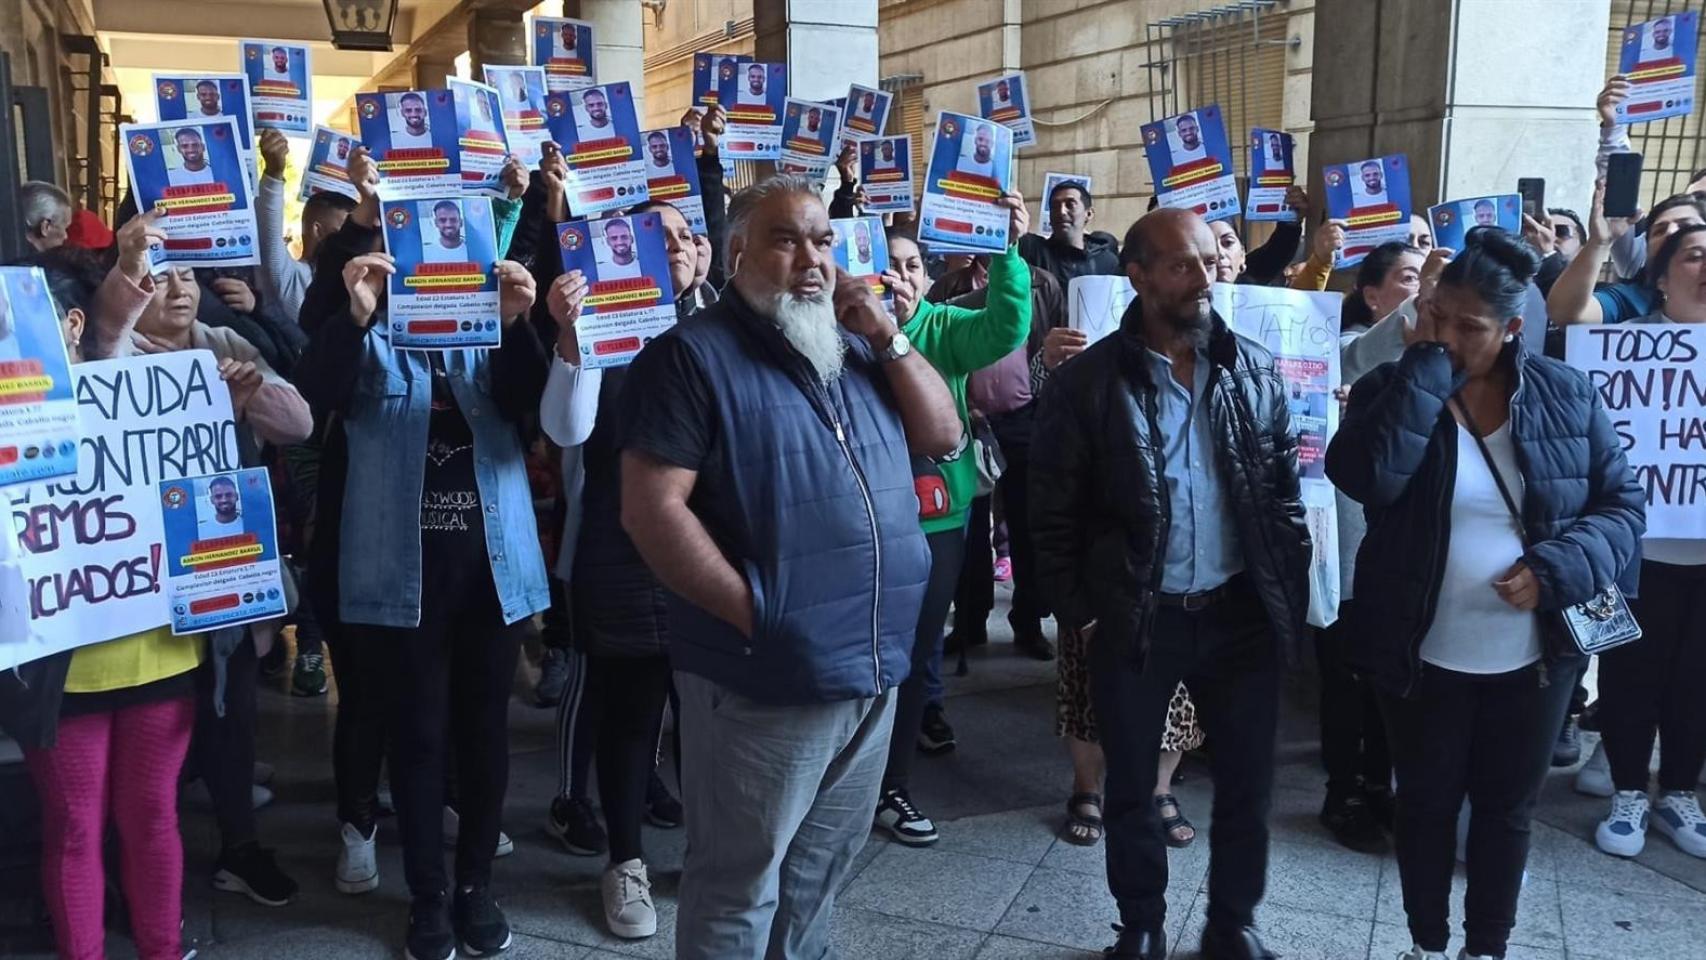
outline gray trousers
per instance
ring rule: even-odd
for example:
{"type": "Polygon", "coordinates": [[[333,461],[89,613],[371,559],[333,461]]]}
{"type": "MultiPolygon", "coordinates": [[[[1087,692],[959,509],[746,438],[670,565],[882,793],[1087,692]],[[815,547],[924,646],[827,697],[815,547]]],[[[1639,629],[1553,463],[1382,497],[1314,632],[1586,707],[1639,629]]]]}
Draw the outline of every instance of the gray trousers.
{"type": "Polygon", "coordinates": [[[819,960],[829,954],[830,922],[835,895],[871,829],[893,721],[894,689],[874,699],[791,706],[762,705],[698,676],[678,671],[674,674],[681,702],[682,788],[687,836],[676,932],[676,960],[819,960]]]}

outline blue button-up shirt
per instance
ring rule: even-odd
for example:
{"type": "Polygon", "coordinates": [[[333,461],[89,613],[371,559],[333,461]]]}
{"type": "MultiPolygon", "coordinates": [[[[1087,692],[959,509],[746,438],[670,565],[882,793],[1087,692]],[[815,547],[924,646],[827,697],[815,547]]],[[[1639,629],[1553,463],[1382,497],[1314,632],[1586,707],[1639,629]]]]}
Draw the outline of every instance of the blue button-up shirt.
{"type": "Polygon", "coordinates": [[[1156,402],[1163,475],[1171,512],[1160,588],[1163,593],[1197,593],[1219,587],[1244,568],[1231,505],[1216,459],[1208,397],[1212,363],[1200,349],[1194,367],[1192,390],[1187,391],[1174,376],[1170,359],[1150,349],[1147,354],[1152,379],[1156,385],[1156,402]]]}

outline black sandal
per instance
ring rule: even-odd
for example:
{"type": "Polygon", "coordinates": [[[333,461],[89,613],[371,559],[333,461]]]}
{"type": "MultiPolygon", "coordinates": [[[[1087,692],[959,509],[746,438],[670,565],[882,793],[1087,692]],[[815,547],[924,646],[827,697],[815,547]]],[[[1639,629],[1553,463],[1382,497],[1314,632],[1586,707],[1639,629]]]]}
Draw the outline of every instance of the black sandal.
{"type": "Polygon", "coordinates": [[[1194,842],[1196,833],[1194,826],[1182,813],[1182,808],[1174,795],[1169,793],[1154,796],[1153,801],[1159,814],[1164,808],[1171,806],[1176,813],[1171,817],[1162,814],[1162,823],[1166,844],[1170,847],[1180,849],[1188,847],[1194,842]],[[1191,836],[1180,841],[1173,833],[1180,828],[1190,829],[1191,836]]]}
{"type": "Polygon", "coordinates": [[[1085,792],[1073,794],[1067,802],[1067,828],[1062,837],[1068,842],[1081,846],[1093,846],[1101,840],[1104,828],[1104,821],[1100,814],[1103,804],[1103,796],[1098,793],[1085,792]],[[1095,806],[1098,815],[1090,815],[1079,812],[1079,806],[1095,806]]]}

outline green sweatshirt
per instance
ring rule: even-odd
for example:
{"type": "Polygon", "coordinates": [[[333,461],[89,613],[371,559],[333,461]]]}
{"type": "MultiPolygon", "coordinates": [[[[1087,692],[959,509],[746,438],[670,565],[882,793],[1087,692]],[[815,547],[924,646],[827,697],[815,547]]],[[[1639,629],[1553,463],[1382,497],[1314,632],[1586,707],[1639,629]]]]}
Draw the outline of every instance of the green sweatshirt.
{"type": "Polygon", "coordinates": [[[1032,315],[1030,269],[1013,246],[990,261],[986,306],[979,310],[923,301],[901,329],[913,346],[943,376],[954,399],[964,431],[961,447],[947,458],[932,462],[946,493],[945,504],[933,507],[923,502],[930,492],[920,485],[922,530],[927,534],[964,527],[976,490],[978,469],[971,455],[966,389],[968,374],[987,367],[1024,345],[1031,330],[1032,315]]]}

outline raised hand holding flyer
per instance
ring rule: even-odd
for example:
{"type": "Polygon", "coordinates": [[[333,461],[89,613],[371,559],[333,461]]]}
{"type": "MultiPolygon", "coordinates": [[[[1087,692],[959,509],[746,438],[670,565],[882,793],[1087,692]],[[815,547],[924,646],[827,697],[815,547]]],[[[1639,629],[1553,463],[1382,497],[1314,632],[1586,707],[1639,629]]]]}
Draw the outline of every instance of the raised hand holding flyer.
{"type": "Polygon", "coordinates": [[[647,175],[641,155],[639,130],[629,84],[622,82],[548,96],[546,111],[550,137],[559,145],[568,168],[567,199],[572,216],[584,217],[631,206],[649,198],[647,175]]]}
{"type": "Polygon", "coordinates": [[[1003,252],[1009,244],[1010,211],[996,203],[1009,186],[1013,133],[995,122],[944,111],[939,115],[920,211],[920,240],[928,245],[948,246],[964,252],[1003,252]]]}
{"type": "Polygon", "coordinates": [[[1012,144],[1015,148],[1033,145],[1036,140],[1024,73],[1016,72],[979,85],[978,94],[981,117],[1002,124],[1012,131],[1012,144]]]}
{"type": "Polygon", "coordinates": [[[313,124],[313,114],[311,52],[307,45],[285,41],[243,40],[240,44],[240,65],[248,79],[254,127],[271,127],[287,134],[308,136],[313,124]]]}
{"type": "Polygon", "coordinates": [[[860,168],[860,179],[866,194],[866,202],[863,209],[870,212],[912,211],[915,203],[910,137],[896,136],[867,140],[859,144],[860,168]]]}
{"type": "Polygon", "coordinates": [[[1328,217],[1347,222],[1345,244],[1337,267],[1344,268],[1357,265],[1376,247],[1387,242],[1407,240],[1412,209],[1407,161],[1401,153],[1351,163],[1327,166],[1324,171],[1328,217]]]}
{"type": "Polygon", "coordinates": [[[693,136],[689,129],[681,126],[648,131],[644,134],[645,152],[644,166],[650,200],[667,202],[680,211],[696,235],[707,235],[702,192],[693,146],[693,136]]]}
{"type": "Polygon", "coordinates": [[[396,197],[430,198],[454,195],[462,190],[461,151],[456,110],[450,90],[445,89],[356,95],[356,108],[361,142],[367,146],[376,163],[381,179],[396,197]]]}
{"type": "Polygon", "coordinates": [[[835,159],[832,152],[840,142],[839,129],[841,110],[831,105],[789,98],[785,102],[784,118],[781,130],[781,151],[778,167],[781,172],[820,178],[826,175],[829,166],[835,159]]]}
{"type": "Polygon", "coordinates": [[[503,127],[509,150],[530,170],[538,167],[543,157],[543,145],[550,140],[544,112],[547,100],[546,80],[543,68],[535,67],[486,65],[483,69],[486,83],[496,90],[501,110],[503,127]]]}
{"type": "Polygon", "coordinates": [[[508,192],[501,182],[501,174],[509,153],[497,92],[493,87],[452,77],[448,80],[456,115],[459,144],[459,161],[464,192],[472,195],[504,198],[508,192]]]}
{"type": "Polygon", "coordinates": [[[1251,132],[1249,182],[1244,216],[1247,221],[1295,221],[1302,213],[1288,207],[1285,198],[1289,189],[1295,182],[1294,152],[1295,140],[1291,134],[1271,129],[1253,128],[1251,132]]]}
{"type": "Polygon", "coordinates": [[[182,635],[284,616],[287,612],[269,477],[266,468],[252,468],[200,477],[165,480],[158,482],[166,566],[164,582],[173,635],[182,635]]]}
{"type": "Polygon", "coordinates": [[[661,218],[656,211],[589,221],[573,221],[557,226],[564,271],[581,271],[588,285],[575,326],[583,368],[594,369],[627,365],[648,342],[674,325],[677,319],[661,218]]]}
{"type": "Polygon", "coordinates": [[[831,225],[835,235],[834,258],[839,268],[850,275],[864,280],[893,313],[893,294],[883,280],[883,274],[889,270],[890,263],[885,230],[881,218],[876,216],[831,219],[831,225]]]}
{"type": "Polygon", "coordinates": [[[494,270],[496,258],[496,233],[489,199],[456,195],[432,199],[399,198],[382,184],[381,203],[386,249],[395,259],[395,271],[389,278],[388,335],[393,348],[427,350],[497,347],[501,341],[499,292],[494,270]]]}
{"type": "Polygon", "coordinates": [[[546,93],[569,92],[596,85],[596,55],[593,24],[584,21],[562,18],[535,17],[532,21],[532,65],[543,68],[546,80],[546,93]]]}
{"type": "Polygon", "coordinates": [[[77,474],[80,426],[64,332],[41,269],[32,267],[0,267],[0,487],[77,474]]]}
{"type": "Polygon", "coordinates": [[[719,67],[718,101],[729,114],[720,150],[721,156],[734,160],[746,159],[775,160],[780,159],[784,103],[787,99],[787,67],[780,63],[747,62],[737,65],[725,63],[719,67]]]}
{"type": "Polygon", "coordinates": [[[243,266],[258,263],[255,216],[235,120],[228,117],[181,122],[120,125],[130,182],[140,213],[159,207],[168,212],[160,224],[167,238],[163,246],[151,250],[151,262],[156,268],[168,264],[193,267],[243,266]]]}
{"type": "Polygon", "coordinates": [[[1622,123],[1637,123],[1687,115],[1692,112],[1696,82],[1699,12],[1682,11],[1646,22],[1625,27],[1618,71],[1631,82],[1630,95],[1616,106],[1616,117],[1622,123]]]}
{"type": "Polygon", "coordinates": [[[1449,201],[1429,208],[1428,215],[1436,246],[1462,251],[1467,231],[1478,226],[1497,226],[1513,234],[1520,234],[1522,230],[1521,199],[1516,193],[1449,201]]]}
{"type": "Polygon", "coordinates": [[[305,200],[314,193],[328,191],[359,199],[359,194],[348,174],[348,164],[353,151],[363,144],[355,138],[329,127],[316,126],[306,167],[302,174],[299,200],[305,200]]]}
{"type": "Polygon", "coordinates": [[[1160,206],[1189,209],[1206,220],[1226,219],[1240,215],[1240,204],[1230,145],[1219,107],[1210,105],[1145,125],[1142,130],[1146,156],[1160,206]]]}

